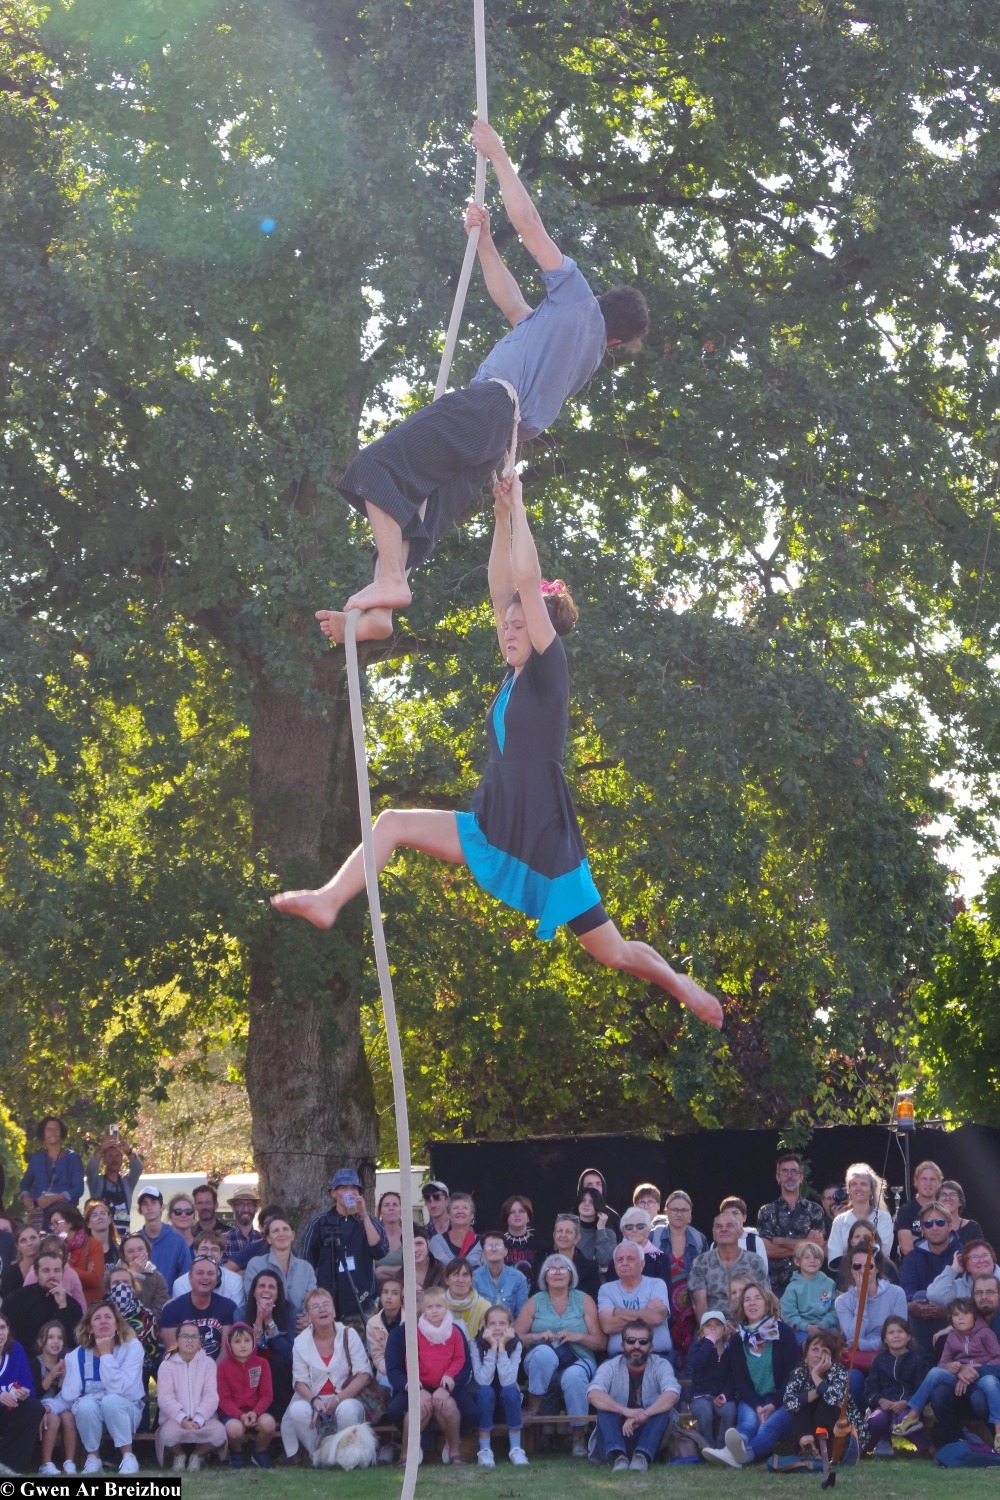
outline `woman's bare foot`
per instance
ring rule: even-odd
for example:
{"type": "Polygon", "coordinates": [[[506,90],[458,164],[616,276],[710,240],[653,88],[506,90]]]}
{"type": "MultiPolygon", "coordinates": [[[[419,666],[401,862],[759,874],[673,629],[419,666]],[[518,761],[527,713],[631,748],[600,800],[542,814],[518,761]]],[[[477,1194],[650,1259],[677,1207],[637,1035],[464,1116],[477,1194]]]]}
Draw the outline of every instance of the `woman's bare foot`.
{"type": "Polygon", "coordinates": [[[318,928],[327,929],[334,925],[339,910],[329,890],[302,890],[278,893],[270,897],[270,903],[274,909],[284,914],[296,915],[304,918],[318,928]]]}
{"type": "Polygon", "coordinates": [[[700,986],[687,974],[673,970],[674,985],[673,992],[675,998],[691,1010],[694,1015],[717,1029],[721,1029],[724,1017],[723,1009],[719,1001],[700,986]]]}
{"type": "Polygon", "coordinates": [[[382,609],[392,610],[405,608],[411,603],[412,594],[405,577],[388,576],[378,572],[372,583],[349,598],[345,606],[345,610],[356,609],[367,610],[382,609]]]}
{"type": "MultiPolygon", "coordinates": [[[[359,614],[356,637],[357,641],[386,639],[393,635],[393,623],[391,609],[364,609],[359,614]]],[[[333,643],[343,643],[346,635],[346,611],[317,610],[315,616],[320,623],[320,630],[333,643]]]]}

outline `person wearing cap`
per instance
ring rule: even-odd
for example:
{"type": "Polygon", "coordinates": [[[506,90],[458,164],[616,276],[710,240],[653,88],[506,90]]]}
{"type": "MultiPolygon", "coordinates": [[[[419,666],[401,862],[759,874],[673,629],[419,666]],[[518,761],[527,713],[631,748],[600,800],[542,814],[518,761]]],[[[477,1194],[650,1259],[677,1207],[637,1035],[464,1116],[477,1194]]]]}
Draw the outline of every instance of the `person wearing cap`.
{"type": "Polygon", "coordinates": [[[639,1317],[632,1317],[621,1330],[622,1352],[604,1362],[593,1376],[587,1394],[598,1420],[589,1440],[589,1455],[594,1462],[610,1462],[613,1473],[628,1470],[645,1473],[677,1418],[674,1409],[680,1397],[680,1387],[669,1360],[652,1352],[653,1333],[649,1325],[639,1317]]]}
{"type": "Polygon", "coordinates": [[[450,1226],[450,1216],[449,1212],[450,1190],[446,1184],[437,1180],[432,1180],[422,1185],[421,1192],[432,1237],[446,1234],[450,1226]]]}
{"type": "Polygon", "coordinates": [[[331,1208],[314,1216],[302,1235],[301,1254],[315,1269],[318,1287],[329,1291],[334,1298],[338,1320],[361,1329],[372,1309],[376,1293],[374,1263],[389,1252],[388,1241],[380,1221],[370,1213],[361,1191],[361,1181],[354,1169],[342,1168],[335,1172],[330,1184],[331,1208]]]}
{"type": "Polygon", "coordinates": [[[226,1231],[224,1246],[225,1261],[228,1263],[249,1245],[263,1241],[262,1230],[254,1227],[254,1218],[260,1206],[260,1198],[251,1187],[244,1187],[236,1190],[230,1197],[230,1207],[234,1220],[233,1226],[226,1231]]]}
{"type": "Polygon", "coordinates": [[[698,1337],[691,1346],[687,1356],[686,1373],[691,1382],[690,1409],[699,1433],[707,1445],[724,1443],[727,1431],[737,1423],[737,1406],[731,1373],[726,1320],[721,1312],[710,1308],[701,1316],[698,1337]]]}
{"type": "Polygon", "coordinates": [[[177,1347],[177,1330],[182,1323],[193,1322],[198,1326],[204,1352],[217,1360],[225,1346],[229,1331],[236,1320],[236,1308],[232,1300],[221,1295],[218,1290],[221,1268],[211,1255],[199,1254],[194,1257],[190,1271],[191,1291],[167,1302],[160,1317],[161,1342],[168,1353],[177,1347]]]}
{"type": "Polygon", "coordinates": [[[144,1221],[142,1234],[149,1248],[149,1257],[154,1266],[162,1275],[168,1287],[172,1287],[175,1280],[189,1270],[192,1260],[192,1251],[181,1236],[170,1226],[163,1223],[164,1202],[162,1193],[158,1188],[146,1186],[139,1195],[138,1207],[144,1221]]]}

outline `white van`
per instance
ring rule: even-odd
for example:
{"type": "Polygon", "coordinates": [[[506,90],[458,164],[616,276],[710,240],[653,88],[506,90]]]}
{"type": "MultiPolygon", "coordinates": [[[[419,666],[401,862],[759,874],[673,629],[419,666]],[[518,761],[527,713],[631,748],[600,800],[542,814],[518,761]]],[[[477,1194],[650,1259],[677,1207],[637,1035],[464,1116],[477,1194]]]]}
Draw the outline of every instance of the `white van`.
{"type": "MultiPolygon", "coordinates": [[[[143,1221],[138,1209],[138,1197],[148,1188],[157,1188],[162,1194],[165,1207],[173,1196],[179,1193],[190,1194],[207,1180],[205,1173],[143,1173],[132,1196],[131,1223],[132,1229],[141,1229],[143,1221]]],[[[224,1214],[229,1214],[232,1195],[240,1189],[258,1191],[258,1173],[238,1173],[228,1175],[216,1184],[219,1201],[219,1210],[224,1214]]],[[[400,1187],[400,1172],[398,1167],[376,1170],[376,1203],[383,1193],[390,1191],[398,1192],[400,1187]]],[[[413,1165],[412,1172],[414,1205],[417,1221],[425,1222],[424,1204],[420,1192],[420,1186],[430,1170],[426,1165],[413,1165]]],[[[321,1199],[317,1203],[315,1212],[324,1211],[328,1204],[321,1199]]]]}

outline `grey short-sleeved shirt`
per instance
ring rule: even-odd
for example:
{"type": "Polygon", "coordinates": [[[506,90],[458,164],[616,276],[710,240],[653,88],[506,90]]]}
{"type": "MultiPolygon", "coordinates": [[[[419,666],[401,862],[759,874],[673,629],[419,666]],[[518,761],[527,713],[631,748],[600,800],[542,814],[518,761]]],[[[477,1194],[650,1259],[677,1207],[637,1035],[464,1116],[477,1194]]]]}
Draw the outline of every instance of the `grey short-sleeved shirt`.
{"type": "Polygon", "coordinates": [[[544,300],[497,343],[481,365],[470,384],[496,377],[508,381],[517,390],[520,401],[521,434],[529,439],[547,428],[556,418],[564,402],[582,388],[598,369],[606,348],[606,330],[600,306],[574,260],[564,256],[561,268],[540,273],[547,292],[544,300]]]}
{"type": "MultiPolygon", "coordinates": [[[[628,1309],[641,1317],[643,1308],[652,1300],[659,1299],[669,1308],[669,1291],[662,1279],[643,1276],[635,1289],[627,1291],[619,1281],[607,1283],[600,1288],[598,1300],[598,1310],[606,1308],[628,1309]]],[[[652,1328],[654,1353],[668,1355],[673,1351],[668,1322],[664,1322],[652,1328]]],[[[608,1353],[613,1355],[622,1353],[622,1338],[619,1332],[608,1337],[608,1353]]]]}

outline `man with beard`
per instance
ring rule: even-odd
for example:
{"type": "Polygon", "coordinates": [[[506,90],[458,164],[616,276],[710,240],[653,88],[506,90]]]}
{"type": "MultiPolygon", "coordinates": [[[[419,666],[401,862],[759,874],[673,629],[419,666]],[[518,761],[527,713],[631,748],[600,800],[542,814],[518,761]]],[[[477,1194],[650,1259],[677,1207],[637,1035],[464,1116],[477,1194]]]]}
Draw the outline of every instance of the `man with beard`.
{"type": "Polygon", "coordinates": [[[628,1470],[645,1472],[654,1460],[667,1433],[676,1420],[673,1409],[680,1398],[680,1387],[669,1360],[652,1352],[653,1331],[641,1318],[633,1318],[622,1328],[622,1353],[601,1365],[588,1388],[588,1398],[597,1415],[597,1424],[590,1441],[590,1456],[597,1462],[610,1461],[613,1473],[628,1470]]]}
{"type": "MultiPolygon", "coordinates": [[[[971,1366],[963,1370],[963,1378],[970,1382],[965,1394],[958,1396],[954,1387],[936,1386],[929,1401],[939,1427],[938,1446],[960,1440],[963,1423],[971,1416],[988,1423],[989,1419],[987,1392],[991,1384],[995,1395],[1000,1392],[1000,1366],[978,1367],[971,1366]]],[[[978,1314],[1000,1338],[1000,1284],[994,1274],[977,1275],[972,1286],[972,1297],[978,1314]]]]}

